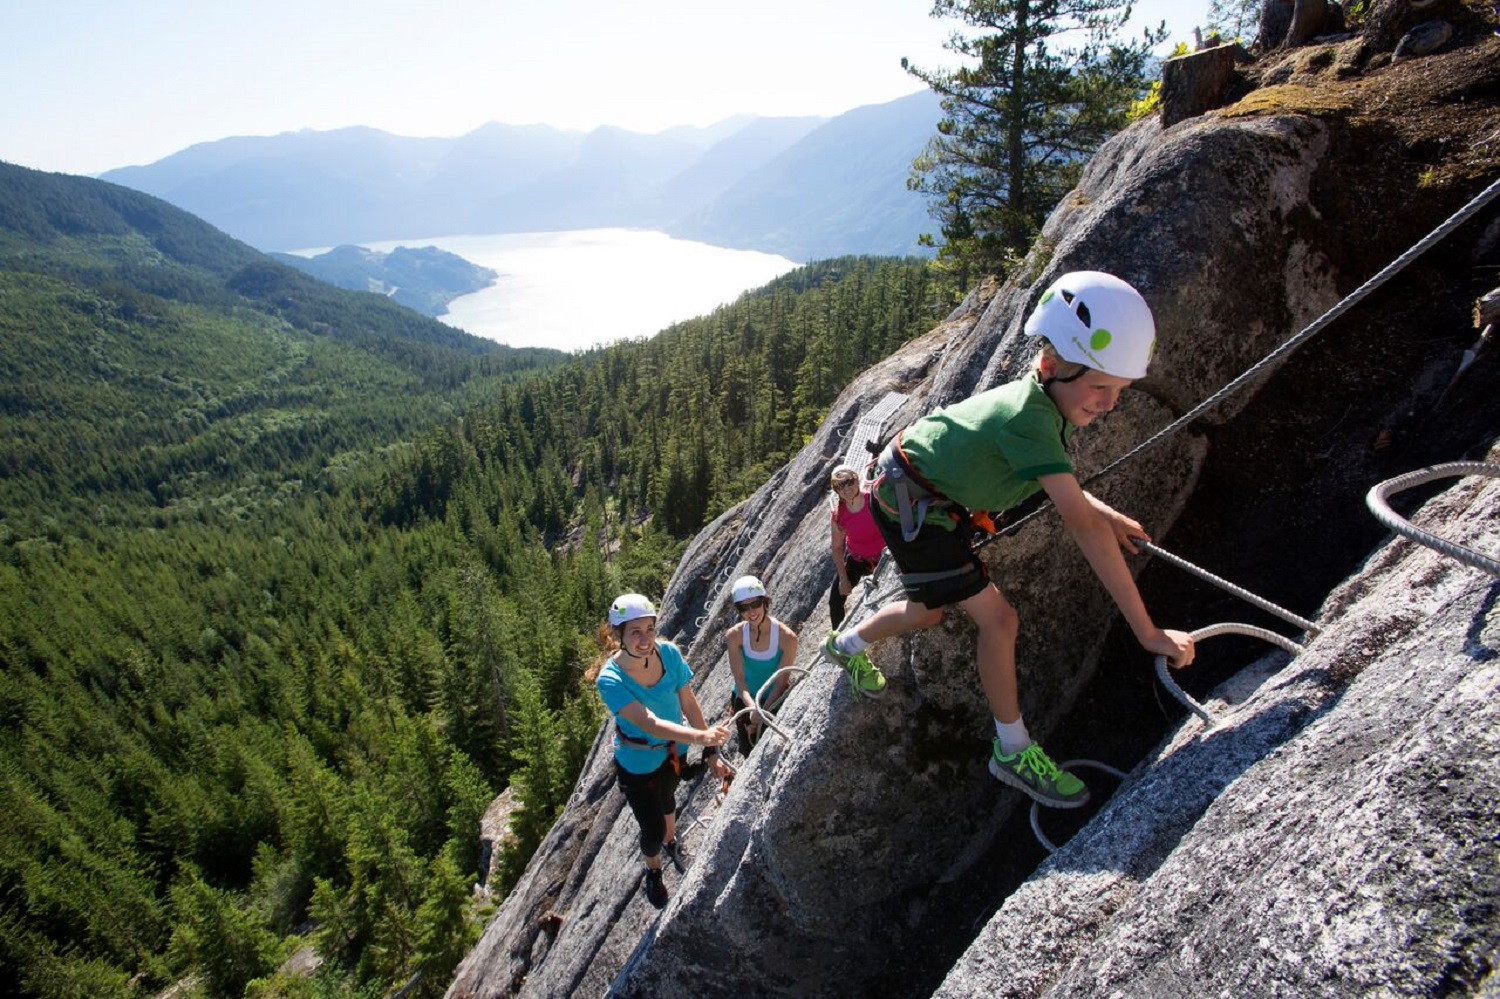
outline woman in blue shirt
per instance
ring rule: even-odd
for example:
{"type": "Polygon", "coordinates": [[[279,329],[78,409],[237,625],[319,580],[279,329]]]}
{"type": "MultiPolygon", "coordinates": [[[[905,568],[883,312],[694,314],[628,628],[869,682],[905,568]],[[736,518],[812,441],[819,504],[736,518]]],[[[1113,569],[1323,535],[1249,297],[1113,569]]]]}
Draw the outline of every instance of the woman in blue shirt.
{"type": "Polygon", "coordinates": [[[677,646],[656,636],[657,611],[649,599],[639,594],[624,594],[610,606],[606,636],[612,646],[589,674],[614,719],[616,778],[640,826],[640,843],[646,869],[644,883],[648,902],[660,909],[669,897],[662,879],[661,854],[664,850],[681,872],[685,862],[675,836],[675,794],[682,757],[679,744],[703,746],[705,756],[720,779],[728,773],[716,752],[729,736],[727,723],[709,728],[690,685],[692,673],[677,646]]]}

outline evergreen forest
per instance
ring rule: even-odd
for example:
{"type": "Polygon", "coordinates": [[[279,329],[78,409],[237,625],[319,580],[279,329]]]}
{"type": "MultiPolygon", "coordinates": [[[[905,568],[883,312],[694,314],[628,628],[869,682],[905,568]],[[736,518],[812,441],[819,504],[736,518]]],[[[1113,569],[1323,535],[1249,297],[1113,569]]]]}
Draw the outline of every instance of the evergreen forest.
{"type": "Polygon", "coordinates": [[[109,184],[0,165],[0,810],[0,991],[44,997],[90,995],[318,996],[439,995],[482,926],[478,820],[505,787],[520,804],[491,885],[512,884],[564,801],[603,718],[595,694],[581,684],[605,603],[621,589],[660,595],[688,536],[747,495],[799,448],[855,374],[930,326],[948,306],[923,260],[848,258],[812,264],[659,336],[578,354],[510,349],[458,332],[373,294],[336,290],[258,253],[162,202],[109,184]],[[276,969],[310,943],[323,964],[302,978],[276,969]]]}

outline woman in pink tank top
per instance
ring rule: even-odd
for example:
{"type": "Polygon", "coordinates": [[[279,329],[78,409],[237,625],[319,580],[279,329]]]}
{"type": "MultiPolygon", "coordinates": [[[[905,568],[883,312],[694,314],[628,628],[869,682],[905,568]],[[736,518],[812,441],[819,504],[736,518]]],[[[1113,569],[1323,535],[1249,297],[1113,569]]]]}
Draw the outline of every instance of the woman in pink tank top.
{"type": "Polygon", "coordinates": [[[847,598],[856,582],[872,573],[885,547],[885,542],[873,520],[868,492],[855,469],[847,465],[838,465],[830,475],[831,504],[831,555],[837,573],[829,592],[829,610],[831,627],[838,628],[844,617],[847,598]]]}

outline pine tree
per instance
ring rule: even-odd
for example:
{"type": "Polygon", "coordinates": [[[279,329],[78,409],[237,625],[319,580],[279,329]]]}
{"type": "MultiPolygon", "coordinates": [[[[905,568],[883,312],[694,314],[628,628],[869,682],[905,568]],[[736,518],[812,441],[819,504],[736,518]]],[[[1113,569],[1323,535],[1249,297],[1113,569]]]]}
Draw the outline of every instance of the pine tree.
{"type": "Polygon", "coordinates": [[[502,876],[519,873],[519,869],[510,870],[517,859],[523,865],[549,830],[566,797],[573,775],[564,773],[557,717],[543,702],[541,687],[530,673],[522,671],[517,684],[514,735],[511,753],[522,765],[512,776],[511,785],[518,808],[511,818],[510,827],[515,839],[507,843],[502,860],[502,876]]]}
{"type": "Polygon", "coordinates": [[[938,256],[955,274],[961,291],[973,272],[1002,271],[1007,255],[1022,255],[1050,211],[1076,183],[1085,162],[1104,140],[1125,125],[1127,108],[1145,94],[1150,50],[1165,37],[1164,27],[1131,44],[1115,41],[1131,9],[1120,0],[934,0],[932,16],[959,19],[979,34],[954,33],[944,47],[975,63],[953,70],[920,68],[903,61],[904,68],[941,95],[944,115],[926,149],[914,163],[908,187],[928,194],[945,243],[938,256]]]}
{"type": "Polygon", "coordinates": [[[170,948],[187,967],[196,969],[203,974],[210,993],[214,995],[241,995],[248,981],[272,971],[278,958],[279,941],[247,911],[241,901],[204,883],[196,872],[190,871],[172,887],[172,897],[178,920],[170,948]]]}
{"type": "Polygon", "coordinates": [[[1258,0],[1210,0],[1207,13],[1207,19],[1211,34],[1216,34],[1231,41],[1239,40],[1248,47],[1254,40],[1254,36],[1259,27],[1261,4],[1258,0]]]}
{"type": "Polygon", "coordinates": [[[442,997],[454,970],[478,935],[480,926],[468,919],[469,883],[446,854],[440,854],[432,862],[426,897],[415,915],[418,933],[413,964],[422,975],[418,995],[442,997]]]}

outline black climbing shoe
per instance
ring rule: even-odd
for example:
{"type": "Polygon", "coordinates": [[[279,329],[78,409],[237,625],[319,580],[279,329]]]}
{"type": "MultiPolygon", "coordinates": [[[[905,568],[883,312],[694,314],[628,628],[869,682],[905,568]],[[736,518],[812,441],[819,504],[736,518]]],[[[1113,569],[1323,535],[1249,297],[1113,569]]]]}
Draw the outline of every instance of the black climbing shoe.
{"type": "Polygon", "coordinates": [[[674,839],[672,842],[663,844],[662,851],[663,855],[669,859],[679,873],[685,873],[686,866],[690,859],[686,854],[678,839],[674,839]]]}
{"type": "Polygon", "coordinates": [[[644,889],[647,900],[654,908],[661,909],[666,905],[669,895],[663,880],[663,873],[661,869],[645,868],[644,889]]]}

